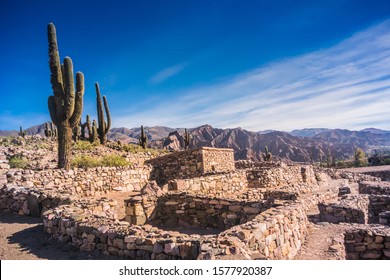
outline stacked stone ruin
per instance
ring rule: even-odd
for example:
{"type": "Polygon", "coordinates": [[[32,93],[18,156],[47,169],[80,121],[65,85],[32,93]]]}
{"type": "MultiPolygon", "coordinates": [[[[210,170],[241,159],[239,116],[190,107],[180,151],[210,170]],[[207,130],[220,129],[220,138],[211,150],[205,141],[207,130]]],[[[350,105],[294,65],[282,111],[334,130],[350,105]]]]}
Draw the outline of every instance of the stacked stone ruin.
{"type": "Polygon", "coordinates": [[[64,170],[53,169],[35,170],[10,169],[6,159],[6,148],[0,147],[0,208],[23,215],[42,216],[45,231],[65,244],[69,243],[81,250],[88,251],[94,250],[120,258],[139,259],[293,259],[302,247],[308,232],[307,210],[318,204],[324,220],[330,219],[335,222],[365,223],[382,221],[381,229],[370,230],[370,225],[345,234],[345,248],[348,259],[388,258],[389,234],[387,230],[390,210],[384,206],[389,204],[387,187],[381,183],[361,183],[360,188],[365,194],[344,194],[339,197],[339,186],[328,183],[332,180],[359,181],[372,177],[368,176],[315,168],[309,165],[288,165],[281,163],[254,163],[246,161],[234,162],[232,149],[201,148],[179,152],[151,159],[147,156],[131,157],[137,164],[124,167],[106,167],[64,170]],[[124,194],[122,201],[108,199],[103,196],[115,192],[124,194]],[[118,215],[120,206],[125,207],[124,217],[118,215]],[[375,236],[374,240],[365,236],[375,236]]]}

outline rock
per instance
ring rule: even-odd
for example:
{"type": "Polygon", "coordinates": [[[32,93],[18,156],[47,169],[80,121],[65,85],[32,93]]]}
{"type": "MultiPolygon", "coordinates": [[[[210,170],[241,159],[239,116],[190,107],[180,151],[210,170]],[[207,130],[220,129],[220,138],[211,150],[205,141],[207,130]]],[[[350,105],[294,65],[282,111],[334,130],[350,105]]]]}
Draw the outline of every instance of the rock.
{"type": "Polygon", "coordinates": [[[176,244],[174,243],[168,243],[164,245],[164,251],[166,254],[170,254],[174,253],[174,248],[175,250],[176,244]]]}
{"type": "Polygon", "coordinates": [[[379,259],[382,255],[382,253],[377,251],[368,251],[366,252],[361,255],[363,259],[379,259]]]}
{"type": "Polygon", "coordinates": [[[38,199],[35,195],[28,195],[27,198],[27,207],[31,216],[36,217],[40,217],[41,211],[38,199]]]}

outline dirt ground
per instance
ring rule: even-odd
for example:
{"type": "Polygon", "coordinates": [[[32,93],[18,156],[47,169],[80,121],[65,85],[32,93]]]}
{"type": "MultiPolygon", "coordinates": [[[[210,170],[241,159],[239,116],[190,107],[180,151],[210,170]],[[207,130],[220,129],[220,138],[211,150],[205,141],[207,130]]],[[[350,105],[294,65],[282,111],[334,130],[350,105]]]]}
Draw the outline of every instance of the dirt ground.
{"type": "Polygon", "coordinates": [[[78,260],[101,259],[110,259],[108,256],[92,254],[90,254],[76,250],[70,245],[63,245],[56,241],[50,239],[48,234],[43,232],[43,227],[41,219],[28,216],[20,216],[13,214],[0,211],[0,260],[78,260]]]}

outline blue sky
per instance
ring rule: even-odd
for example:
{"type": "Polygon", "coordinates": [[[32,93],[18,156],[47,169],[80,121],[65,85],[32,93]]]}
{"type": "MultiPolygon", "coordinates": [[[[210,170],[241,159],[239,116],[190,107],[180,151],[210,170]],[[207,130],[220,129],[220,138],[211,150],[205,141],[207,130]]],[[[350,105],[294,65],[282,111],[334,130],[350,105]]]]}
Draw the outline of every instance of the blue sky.
{"type": "Polygon", "coordinates": [[[41,1],[1,0],[0,5],[0,51],[0,129],[17,129],[20,125],[27,127],[49,121],[47,98],[52,94],[48,64],[47,25],[51,21],[56,25],[61,59],[68,55],[72,58],[75,71],[81,71],[85,74],[84,121],[86,113],[96,117],[94,82],[99,82],[101,93],[107,96],[114,127],[126,127],[163,125],[173,127],[195,127],[206,123],[219,128],[240,127],[254,131],[272,129],[289,131],[296,128],[317,127],[359,129],[367,127],[390,128],[390,1],[369,0],[305,1],[201,1],[139,1],[73,1],[41,1]]]}

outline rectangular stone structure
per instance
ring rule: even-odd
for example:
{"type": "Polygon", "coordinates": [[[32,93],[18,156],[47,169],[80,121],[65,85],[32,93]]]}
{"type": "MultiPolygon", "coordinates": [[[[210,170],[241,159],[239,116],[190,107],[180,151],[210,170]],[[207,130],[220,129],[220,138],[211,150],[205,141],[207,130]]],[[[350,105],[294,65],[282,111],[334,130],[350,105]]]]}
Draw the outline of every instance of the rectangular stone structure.
{"type": "Polygon", "coordinates": [[[146,161],[145,164],[150,164],[153,168],[151,176],[151,180],[155,180],[160,184],[166,184],[169,180],[178,179],[192,178],[201,176],[205,174],[230,172],[235,170],[234,159],[234,153],[233,149],[223,149],[207,147],[202,147],[200,148],[177,152],[146,161]]]}

